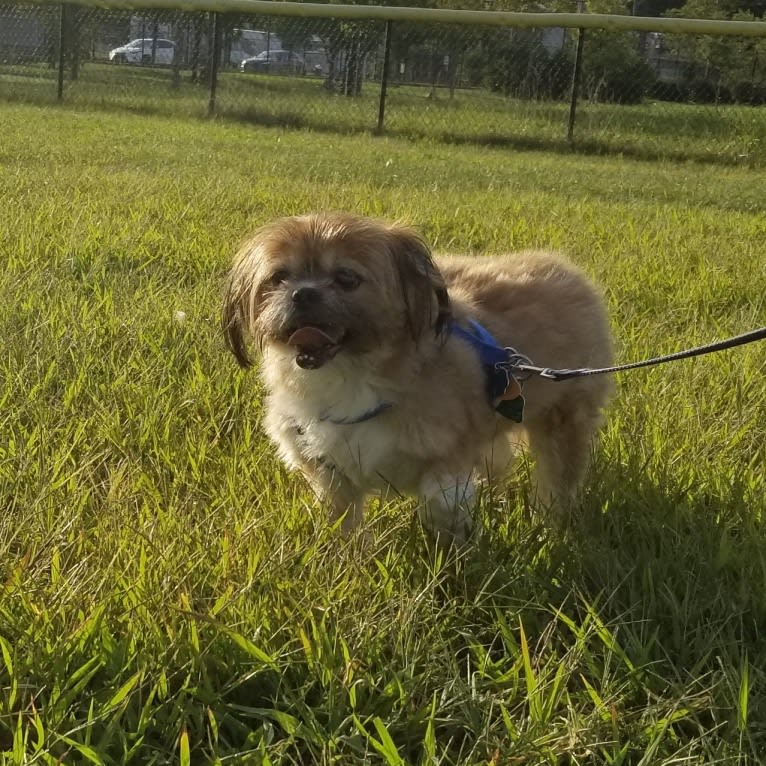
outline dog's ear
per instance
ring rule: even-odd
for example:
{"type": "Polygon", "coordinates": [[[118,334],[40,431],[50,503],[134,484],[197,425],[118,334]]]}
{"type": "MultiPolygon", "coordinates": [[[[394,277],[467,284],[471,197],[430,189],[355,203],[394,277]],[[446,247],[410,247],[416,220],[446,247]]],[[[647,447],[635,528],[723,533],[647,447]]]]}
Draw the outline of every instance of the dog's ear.
{"type": "Polygon", "coordinates": [[[247,340],[250,334],[250,327],[256,307],[254,303],[256,297],[252,258],[242,251],[237,257],[233,266],[228,275],[225,285],[221,324],[227,347],[233,354],[241,367],[248,368],[254,364],[247,349],[247,340]]]}
{"type": "Polygon", "coordinates": [[[418,233],[407,227],[395,226],[390,229],[390,250],[407,311],[408,321],[413,337],[417,339],[430,328],[439,336],[451,316],[451,306],[445,282],[442,275],[433,260],[428,245],[418,233]]]}

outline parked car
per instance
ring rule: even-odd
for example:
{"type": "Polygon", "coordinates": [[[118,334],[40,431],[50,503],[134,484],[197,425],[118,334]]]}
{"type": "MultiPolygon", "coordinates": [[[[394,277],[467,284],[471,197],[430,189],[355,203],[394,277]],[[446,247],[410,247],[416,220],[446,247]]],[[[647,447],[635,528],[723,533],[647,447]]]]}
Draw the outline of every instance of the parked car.
{"type": "Polygon", "coordinates": [[[268,31],[239,28],[233,30],[228,63],[238,68],[244,59],[251,58],[265,50],[283,50],[283,44],[277,35],[268,31]]]}
{"type": "Polygon", "coordinates": [[[269,50],[260,53],[254,57],[244,59],[240,65],[240,71],[245,72],[267,73],[272,74],[305,74],[305,62],[299,54],[284,50],[269,50]]]}
{"type": "Polygon", "coordinates": [[[152,63],[166,65],[172,64],[175,56],[175,42],[165,39],[139,38],[109,52],[109,60],[117,63],[148,64],[152,63]]]}

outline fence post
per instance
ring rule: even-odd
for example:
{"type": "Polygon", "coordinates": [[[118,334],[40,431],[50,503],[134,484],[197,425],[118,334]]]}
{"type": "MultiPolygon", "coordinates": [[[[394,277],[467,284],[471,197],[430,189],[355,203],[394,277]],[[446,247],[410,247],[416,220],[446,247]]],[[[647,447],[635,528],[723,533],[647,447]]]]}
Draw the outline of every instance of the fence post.
{"type": "MultiPolygon", "coordinates": [[[[570,104],[568,127],[567,138],[570,143],[573,141],[573,135],[578,95],[580,88],[582,65],[582,60],[585,32],[584,28],[578,28],[578,34],[577,47],[572,80],[570,104]]],[[[577,0],[578,13],[584,13],[584,0],[577,0]]]]}
{"type": "Polygon", "coordinates": [[[64,77],[64,72],[66,57],[66,52],[65,48],[66,40],[67,8],[66,3],[61,3],[60,7],[59,22],[59,39],[57,83],[57,102],[63,102],[64,77]]]}
{"type": "Polygon", "coordinates": [[[385,107],[386,103],[387,87],[389,71],[391,40],[393,23],[389,20],[385,23],[384,40],[384,56],[380,90],[378,117],[376,132],[378,134],[382,134],[384,130],[385,107]]]}
{"type": "Polygon", "coordinates": [[[209,92],[208,115],[210,118],[214,115],[216,108],[216,98],[218,74],[218,67],[220,58],[221,46],[221,31],[218,12],[213,12],[211,19],[211,39],[212,43],[209,54],[209,92]]]}

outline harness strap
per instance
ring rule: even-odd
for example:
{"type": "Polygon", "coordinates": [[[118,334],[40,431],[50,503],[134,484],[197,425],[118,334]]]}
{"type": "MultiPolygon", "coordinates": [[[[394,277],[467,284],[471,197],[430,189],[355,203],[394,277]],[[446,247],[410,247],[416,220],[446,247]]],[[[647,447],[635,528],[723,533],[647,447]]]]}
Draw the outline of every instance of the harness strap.
{"type": "Polygon", "coordinates": [[[337,425],[352,425],[362,423],[372,419],[392,407],[393,402],[383,401],[378,404],[369,410],[356,417],[350,418],[340,418],[336,419],[326,415],[319,416],[320,421],[327,422],[337,425]]]}
{"type": "Polygon", "coordinates": [[[453,322],[448,327],[448,331],[465,341],[476,350],[486,374],[488,395],[491,406],[502,416],[516,423],[521,423],[523,419],[524,400],[521,381],[514,373],[515,365],[531,362],[528,358],[519,354],[512,349],[501,347],[489,331],[476,321],[469,319],[470,332],[453,322]]]}
{"type": "Polygon", "coordinates": [[[505,392],[509,383],[509,373],[506,368],[509,358],[509,350],[500,346],[490,332],[475,320],[468,320],[471,332],[452,321],[448,327],[448,331],[465,341],[477,351],[481,362],[487,373],[490,398],[493,402],[505,392]]]}

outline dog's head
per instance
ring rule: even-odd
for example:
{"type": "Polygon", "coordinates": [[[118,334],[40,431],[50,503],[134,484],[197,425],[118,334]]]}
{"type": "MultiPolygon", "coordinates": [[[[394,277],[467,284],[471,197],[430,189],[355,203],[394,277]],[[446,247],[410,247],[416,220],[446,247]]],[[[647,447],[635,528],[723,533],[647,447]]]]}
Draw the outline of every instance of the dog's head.
{"type": "Polygon", "coordinates": [[[229,276],[224,298],[223,327],[229,348],[243,367],[251,365],[247,341],[252,340],[262,349],[275,345],[294,350],[296,364],[305,369],[318,369],[340,353],[359,354],[386,347],[399,347],[407,337],[416,343],[427,333],[439,334],[451,312],[446,287],[424,240],[410,228],[343,213],[332,213],[283,218],[264,227],[239,251],[229,276]]]}

